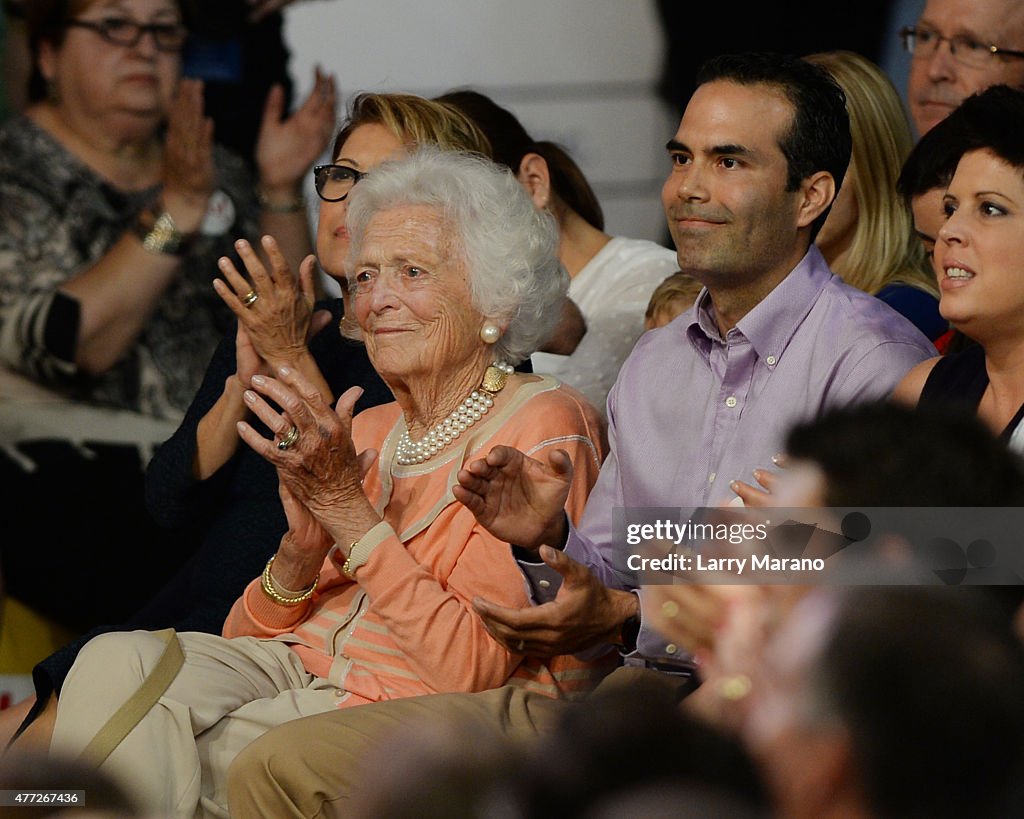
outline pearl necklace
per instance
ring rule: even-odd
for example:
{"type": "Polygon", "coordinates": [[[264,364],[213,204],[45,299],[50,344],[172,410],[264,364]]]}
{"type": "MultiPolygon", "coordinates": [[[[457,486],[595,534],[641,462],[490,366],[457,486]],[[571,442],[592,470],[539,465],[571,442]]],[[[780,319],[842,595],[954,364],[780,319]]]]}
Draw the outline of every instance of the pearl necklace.
{"type": "Polygon", "coordinates": [[[494,362],[487,370],[481,386],[475,390],[446,418],[427,432],[423,439],[413,442],[407,428],[401,435],[396,448],[395,457],[397,464],[405,466],[423,463],[442,450],[469,428],[483,418],[494,404],[493,396],[503,388],[514,368],[506,362],[494,362]]]}

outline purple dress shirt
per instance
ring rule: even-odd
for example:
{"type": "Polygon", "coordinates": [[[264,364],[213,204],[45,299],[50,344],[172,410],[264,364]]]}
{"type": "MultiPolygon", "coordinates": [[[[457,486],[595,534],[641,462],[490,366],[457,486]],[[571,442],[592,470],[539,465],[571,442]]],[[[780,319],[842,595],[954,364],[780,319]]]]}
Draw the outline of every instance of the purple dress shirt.
{"type": "MultiPolygon", "coordinates": [[[[795,269],[723,338],[719,332],[707,290],[701,293],[695,306],[664,327],[644,333],[625,362],[607,401],[610,449],[577,530],[571,527],[565,552],[590,568],[608,587],[636,590],[637,578],[624,564],[632,548],[614,539],[611,512],[616,507],[702,507],[726,504],[735,497],[728,484],[736,478],[753,484],[752,468],[771,467],[771,457],[783,451],[785,438],[792,425],[834,407],[887,396],[912,366],[937,354],[935,347],[910,321],[878,299],[848,285],[832,273],[814,245],[795,269]]],[[[626,659],[685,664],[687,654],[642,624],[635,653],[626,659]]],[[[549,575],[526,569],[536,601],[552,600],[557,586],[549,575]]]]}

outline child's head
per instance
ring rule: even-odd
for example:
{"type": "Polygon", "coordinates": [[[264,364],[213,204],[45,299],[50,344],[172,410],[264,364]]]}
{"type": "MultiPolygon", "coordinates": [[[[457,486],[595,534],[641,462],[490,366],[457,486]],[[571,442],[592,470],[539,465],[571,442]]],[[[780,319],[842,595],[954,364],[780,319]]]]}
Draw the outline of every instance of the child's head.
{"type": "Polygon", "coordinates": [[[660,283],[652,294],[645,315],[645,331],[666,325],[683,312],[693,305],[702,287],[700,283],[691,276],[680,271],[676,271],[660,283]]]}

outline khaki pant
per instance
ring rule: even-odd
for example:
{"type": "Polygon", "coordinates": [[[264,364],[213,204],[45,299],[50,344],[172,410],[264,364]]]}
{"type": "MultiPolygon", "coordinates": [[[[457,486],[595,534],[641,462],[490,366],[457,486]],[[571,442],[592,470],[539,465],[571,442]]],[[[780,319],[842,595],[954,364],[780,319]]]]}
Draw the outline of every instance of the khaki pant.
{"type": "MultiPolygon", "coordinates": [[[[229,763],[242,748],[271,728],[288,720],[334,710],[343,693],[328,681],[308,674],[297,655],[281,642],[244,637],[229,639],[194,631],[178,635],[186,661],[164,695],[100,766],[150,815],[163,817],[226,816],[225,776],[229,763]]],[[[50,754],[76,758],[111,715],[132,696],[163,653],[164,641],[149,631],[108,633],[91,640],[81,651],[61,691],[50,754]]]]}
{"type": "MultiPolygon", "coordinates": [[[[497,731],[513,740],[526,740],[553,727],[568,702],[531,693],[515,685],[489,691],[421,696],[347,708],[281,725],[264,735],[240,752],[229,768],[227,787],[231,819],[280,819],[347,816],[360,787],[375,788],[374,771],[360,764],[369,752],[395,732],[432,720],[440,727],[454,724],[477,725],[497,731]]],[[[678,689],[686,680],[642,668],[618,668],[601,683],[596,692],[648,680],[678,689]]]]}

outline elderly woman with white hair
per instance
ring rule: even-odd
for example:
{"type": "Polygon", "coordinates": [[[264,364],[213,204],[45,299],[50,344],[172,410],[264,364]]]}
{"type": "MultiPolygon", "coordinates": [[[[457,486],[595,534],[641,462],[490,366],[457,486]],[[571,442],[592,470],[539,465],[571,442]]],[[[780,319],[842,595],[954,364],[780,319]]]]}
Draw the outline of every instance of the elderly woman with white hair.
{"type": "Polygon", "coordinates": [[[531,658],[507,650],[489,634],[470,603],[477,595],[513,608],[529,604],[510,545],[498,542],[452,494],[461,465],[501,443],[528,452],[575,477],[565,512],[578,518],[604,455],[599,417],[579,394],[551,379],[512,370],[544,341],[557,319],[568,281],[557,260],[557,231],[550,216],[537,210],[511,173],[476,155],[422,148],[406,158],[384,162],[353,188],[346,225],[351,238],[347,297],[373,364],[397,400],[351,415],[361,389],[348,390],[332,409],[312,382],[290,367],[254,379],[245,400],[276,437],[268,441],[246,422],[239,423],[240,437],[276,467],[289,528],[261,576],[253,580],[230,612],[222,634],[130,632],[101,635],[82,649],[59,699],[50,753],[91,757],[160,816],[226,815],[223,781],[229,762],[245,745],[276,724],[298,717],[397,697],[498,687],[512,680],[556,698],[585,692],[609,669],[606,662],[585,663],[573,657],[531,658]],[[142,715],[138,722],[116,727],[127,702],[142,715]],[[185,658],[174,673],[179,645],[185,658]]]}

